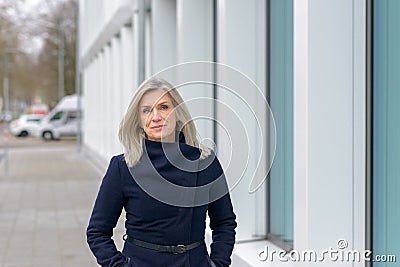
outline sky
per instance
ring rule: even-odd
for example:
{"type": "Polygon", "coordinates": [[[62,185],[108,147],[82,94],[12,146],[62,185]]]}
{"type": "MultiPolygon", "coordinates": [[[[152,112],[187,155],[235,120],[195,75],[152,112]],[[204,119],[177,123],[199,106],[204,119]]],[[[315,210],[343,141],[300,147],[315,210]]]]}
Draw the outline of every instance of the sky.
{"type": "MultiPolygon", "coordinates": [[[[26,49],[24,49],[26,53],[35,53],[39,51],[43,45],[43,43],[42,39],[38,37],[33,37],[35,38],[26,41],[26,45],[23,47],[26,49]]],[[[43,0],[25,0],[25,3],[23,7],[24,10],[21,10],[25,13],[29,13],[34,11],[36,6],[43,0]]]]}
{"type": "MultiPolygon", "coordinates": [[[[28,53],[34,53],[38,52],[41,48],[43,44],[43,40],[39,37],[35,37],[31,39],[26,41],[26,45],[24,47],[25,52],[28,53]]],[[[37,5],[44,1],[45,0],[25,0],[25,3],[22,8],[23,8],[22,12],[26,13],[37,12],[37,8],[36,10],[37,5]]]]}
{"type": "MultiPolygon", "coordinates": [[[[41,5],[40,11],[45,12],[46,4],[46,0],[24,0],[24,4],[20,6],[20,13],[11,14],[13,17],[14,15],[17,22],[19,18],[23,18],[30,14],[37,14],[38,10],[38,5],[41,5]]],[[[22,35],[21,38],[24,43],[22,48],[25,53],[31,54],[35,54],[40,50],[43,45],[43,41],[40,36],[34,37],[30,36],[28,39],[22,35]]],[[[39,22],[40,18],[36,21],[29,21],[23,22],[33,25],[42,25],[44,24],[39,22]]],[[[65,0],[51,0],[54,2],[61,2],[65,0]]],[[[2,1],[0,0],[0,5],[2,1]]],[[[29,29],[29,25],[27,25],[29,29]]]]}
{"type": "MultiPolygon", "coordinates": [[[[42,2],[45,2],[45,0],[25,0],[24,10],[22,11],[26,12],[30,12],[33,11],[38,4],[42,2]]],[[[55,0],[55,2],[61,2],[64,0],[55,0]]]]}
{"type": "Polygon", "coordinates": [[[33,10],[36,6],[36,5],[42,1],[44,0],[25,0],[24,10],[25,12],[29,12],[33,10]]]}

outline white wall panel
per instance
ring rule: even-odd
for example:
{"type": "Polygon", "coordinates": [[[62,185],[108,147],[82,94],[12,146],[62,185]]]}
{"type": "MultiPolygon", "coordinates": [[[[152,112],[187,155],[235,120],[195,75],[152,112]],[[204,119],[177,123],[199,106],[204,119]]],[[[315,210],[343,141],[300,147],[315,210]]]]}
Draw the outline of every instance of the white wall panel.
{"type": "MultiPolygon", "coordinates": [[[[354,224],[363,220],[364,206],[363,202],[364,190],[357,190],[364,187],[364,164],[365,152],[363,143],[354,140],[365,136],[365,127],[359,120],[363,121],[365,110],[364,75],[353,66],[364,69],[365,58],[363,52],[355,52],[354,47],[365,47],[364,37],[365,19],[365,6],[344,0],[327,1],[309,0],[302,4],[295,3],[295,100],[295,158],[295,235],[295,249],[314,249],[319,252],[330,247],[337,248],[337,240],[343,237],[349,244],[349,249],[360,248],[363,242],[364,224],[354,224]]],[[[352,262],[343,262],[340,266],[352,266],[352,262]]],[[[338,264],[327,261],[324,266],[338,264]]]]}
{"type": "Polygon", "coordinates": [[[91,140],[90,138],[90,134],[92,130],[93,126],[93,122],[90,119],[92,111],[90,107],[90,105],[93,100],[92,101],[93,87],[94,82],[93,79],[93,74],[96,64],[96,60],[95,58],[87,68],[88,74],[84,79],[83,83],[84,93],[84,102],[82,103],[83,109],[83,121],[82,125],[83,135],[83,143],[88,146],[90,147],[91,140]]]}
{"type": "MultiPolygon", "coordinates": [[[[352,248],[361,251],[365,251],[366,237],[366,231],[365,227],[366,217],[366,184],[365,180],[366,174],[366,111],[366,71],[365,73],[366,65],[366,1],[353,1],[353,19],[354,23],[353,28],[353,54],[354,61],[353,70],[353,80],[354,102],[353,125],[354,129],[353,134],[353,157],[354,161],[353,168],[353,216],[352,229],[353,233],[352,248]]],[[[365,267],[363,262],[358,262],[353,265],[356,267],[365,267]]]]}
{"type": "Polygon", "coordinates": [[[135,75],[134,70],[134,62],[133,49],[134,51],[133,42],[133,27],[125,27],[121,29],[121,51],[120,55],[121,73],[121,93],[120,98],[121,104],[119,108],[119,113],[121,118],[125,113],[132,97],[135,89],[134,78],[135,75]]]}
{"type": "MultiPolygon", "coordinates": [[[[90,88],[90,80],[92,64],[89,67],[82,71],[82,79],[81,83],[84,89],[85,88],[90,88]]],[[[83,124],[82,131],[82,138],[84,143],[87,138],[87,133],[88,135],[87,129],[88,131],[88,127],[87,125],[88,121],[86,117],[83,117],[82,120],[82,126],[83,124]]],[[[90,91],[89,93],[86,89],[82,95],[83,99],[82,104],[83,110],[85,110],[85,107],[89,107],[87,103],[87,98],[90,97],[90,91]]],[[[86,110],[91,110],[87,108],[86,108],[86,110]]]]}
{"type": "MultiPolygon", "coordinates": [[[[309,7],[309,71],[309,99],[308,111],[309,121],[309,136],[310,144],[308,148],[309,154],[309,200],[315,200],[309,202],[309,227],[313,230],[309,237],[309,248],[316,248],[320,250],[336,245],[336,242],[340,237],[352,242],[352,224],[353,172],[353,134],[352,129],[353,99],[352,66],[353,62],[352,45],[352,2],[347,0],[324,1],[326,2],[311,0],[309,7]]],[[[341,266],[352,266],[345,263],[341,266]]]]}
{"type": "Polygon", "coordinates": [[[104,75],[105,79],[104,98],[101,105],[102,109],[103,116],[97,119],[102,120],[104,117],[103,129],[104,133],[102,141],[105,147],[105,155],[108,160],[112,155],[112,131],[111,127],[112,123],[111,124],[112,116],[112,109],[111,105],[112,101],[110,101],[112,93],[112,66],[111,47],[109,43],[104,49],[105,60],[104,63],[105,64],[104,68],[105,72],[104,75]]]}
{"type": "Polygon", "coordinates": [[[100,154],[105,147],[100,146],[101,142],[102,134],[102,126],[101,121],[95,116],[100,112],[93,107],[101,106],[101,102],[103,91],[103,87],[104,81],[103,77],[104,73],[103,68],[103,52],[100,52],[97,58],[97,62],[95,70],[94,79],[95,83],[94,84],[93,92],[94,92],[92,109],[93,113],[92,114],[92,118],[94,126],[94,131],[95,135],[93,137],[94,141],[93,146],[94,151],[98,151],[100,154]]]}
{"type": "Polygon", "coordinates": [[[96,128],[99,133],[99,137],[98,144],[96,144],[98,150],[100,155],[107,157],[106,146],[104,142],[105,138],[106,127],[105,106],[105,100],[106,82],[107,84],[106,75],[107,70],[106,65],[105,54],[105,50],[104,48],[100,54],[100,68],[101,70],[99,74],[99,79],[100,83],[99,90],[99,97],[98,104],[101,109],[98,109],[96,113],[96,128]]]}
{"type": "MultiPolygon", "coordinates": [[[[132,50],[133,58],[133,64],[132,68],[133,72],[132,78],[133,88],[134,92],[139,85],[141,81],[139,81],[139,71],[140,69],[139,64],[139,60],[140,54],[143,51],[139,51],[139,44],[140,40],[139,35],[139,27],[142,25],[139,25],[139,16],[138,12],[133,13],[132,22],[132,44],[133,52],[132,50]]],[[[146,65],[150,64],[149,62],[145,62],[146,65]]],[[[135,7],[136,10],[139,7],[135,7]]],[[[150,45],[148,44],[146,43],[146,45],[150,45]]],[[[136,3],[137,5],[137,0],[136,3]]]]}
{"type": "MultiPolygon", "coordinates": [[[[213,61],[213,1],[209,0],[204,1],[188,0],[177,0],[177,45],[176,49],[177,53],[177,63],[196,61],[213,61]]],[[[186,104],[192,116],[198,115],[210,118],[214,117],[213,102],[205,99],[212,99],[213,95],[213,85],[197,84],[198,85],[185,86],[179,89],[179,91],[186,102],[186,104]],[[198,97],[202,100],[193,100],[198,97]]],[[[209,119],[204,119],[200,120],[195,120],[196,127],[201,138],[213,138],[213,125],[214,121],[209,119]]],[[[205,69],[200,73],[193,74],[193,80],[198,80],[202,77],[210,76],[212,81],[212,68],[210,74],[210,69],[205,69]]],[[[184,76],[178,80],[187,80],[184,76]]],[[[185,73],[181,74],[177,75],[186,75],[185,73]]]]}
{"type": "Polygon", "coordinates": [[[132,2],[129,0],[102,0],[104,7],[104,16],[106,21],[108,21],[112,18],[114,14],[118,9],[119,8],[127,3],[132,2]]]}
{"type": "MultiPolygon", "coordinates": [[[[259,55],[264,53],[262,50],[266,48],[258,45],[259,42],[265,42],[265,30],[259,32],[259,24],[263,22],[259,15],[258,10],[264,5],[258,1],[220,0],[218,4],[218,50],[217,48],[218,61],[234,68],[243,73],[256,82],[259,72],[259,68],[265,68],[265,64],[259,64],[259,55]],[[245,16],[246,20],[242,19],[245,16]]],[[[239,128],[243,128],[247,131],[249,139],[239,144],[235,144],[234,151],[247,154],[251,157],[248,163],[244,178],[231,192],[234,206],[238,219],[237,240],[245,240],[254,239],[260,229],[257,225],[265,225],[265,209],[256,208],[258,204],[264,205],[261,203],[257,203],[257,194],[264,194],[262,190],[257,191],[254,195],[248,192],[251,175],[250,170],[256,170],[256,148],[259,148],[262,141],[258,137],[255,121],[250,118],[244,119],[240,125],[236,123],[232,120],[232,113],[222,111],[222,106],[218,106],[217,120],[227,124],[232,124],[239,128]],[[248,141],[251,146],[246,146],[248,141]]],[[[243,88],[233,85],[235,77],[226,77],[224,72],[217,74],[217,82],[227,81],[235,87],[235,91],[241,96],[245,96],[249,106],[254,107],[258,110],[259,101],[259,96],[255,90],[249,92],[248,88],[243,88]]],[[[225,90],[218,89],[218,99],[233,108],[237,113],[242,114],[242,120],[246,111],[241,109],[238,103],[242,103],[242,101],[225,90]]],[[[220,156],[223,165],[227,163],[230,156],[227,149],[221,149],[229,147],[229,141],[221,129],[219,127],[218,136],[218,147],[220,147],[220,156]]],[[[235,166],[241,166],[241,162],[231,162],[226,174],[230,180],[244,171],[235,166]]],[[[237,132],[235,131],[229,133],[234,140],[236,138],[237,132]]]]}
{"type": "Polygon", "coordinates": [[[152,74],[154,74],[169,66],[176,64],[176,0],[165,0],[163,1],[151,0],[151,33],[152,41],[151,45],[152,53],[152,64],[151,62],[152,70],[152,74]]]}
{"type": "Polygon", "coordinates": [[[153,70],[153,46],[152,25],[152,14],[151,12],[147,12],[145,18],[145,63],[145,78],[149,77],[153,74],[152,70],[153,70]]]}
{"type": "Polygon", "coordinates": [[[96,66],[96,61],[92,61],[92,62],[88,68],[88,75],[87,80],[85,83],[85,89],[83,109],[84,110],[83,119],[84,119],[83,126],[83,132],[84,136],[83,140],[85,144],[87,143],[91,144],[93,139],[91,137],[93,133],[94,127],[94,122],[92,119],[93,115],[93,109],[91,108],[93,104],[93,97],[95,89],[94,84],[95,84],[94,77],[94,70],[96,66]]]}
{"type": "Polygon", "coordinates": [[[112,118],[110,127],[112,131],[112,137],[111,135],[112,145],[112,154],[118,154],[122,153],[122,146],[119,141],[118,136],[119,123],[120,123],[122,116],[120,112],[121,108],[121,96],[123,92],[122,83],[122,69],[124,65],[121,60],[121,56],[122,50],[120,37],[114,37],[112,41],[112,51],[113,69],[112,67],[113,78],[111,91],[112,97],[110,100],[112,118]]]}
{"type": "Polygon", "coordinates": [[[94,100],[93,101],[95,89],[94,73],[96,69],[97,65],[97,59],[94,59],[91,64],[87,67],[88,75],[84,79],[84,99],[83,108],[84,112],[83,117],[83,140],[84,144],[91,148],[93,145],[93,138],[91,137],[95,126],[92,118],[93,111],[92,107],[94,100]]]}
{"type": "Polygon", "coordinates": [[[80,33],[81,47],[80,45],[81,55],[82,55],[86,52],[94,41],[98,34],[100,33],[101,29],[105,23],[105,17],[103,16],[104,10],[103,1],[84,0],[78,2],[84,2],[80,7],[84,6],[83,11],[81,19],[82,25],[80,33]]]}
{"type": "Polygon", "coordinates": [[[294,155],[294,248],[298,250],[307,250],[309,245],[308,236],[310,232],[308,221],[309,216],[308,201],[308,186],[309,182],[308,167],[309,163],[308,150],[309,143],[308,132],[308,119],[309,71],[308,58],[309,54],[308,41],[308,1],[301,2],[295,1],[293,9],[294,17],[294,57],[293,61],[294,67],[294,155]]]}

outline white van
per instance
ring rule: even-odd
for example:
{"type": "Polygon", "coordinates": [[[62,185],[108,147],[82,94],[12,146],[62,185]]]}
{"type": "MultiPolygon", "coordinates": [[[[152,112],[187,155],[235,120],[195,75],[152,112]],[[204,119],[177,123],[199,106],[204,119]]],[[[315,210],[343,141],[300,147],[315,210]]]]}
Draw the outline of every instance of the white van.
{"type": "Polygon", "coordinates": [[[62,137],[69,136],[77,136],[78,132],[78,122],[80,118],[78,117],[80,112],[78,112],[78,99],[77,95],[72,95],[63,97],[54,109],[43,118],[39,126],[39,131],[37,132],[37,136],[42,137],[45,141],[59,139],[62,137]]]}

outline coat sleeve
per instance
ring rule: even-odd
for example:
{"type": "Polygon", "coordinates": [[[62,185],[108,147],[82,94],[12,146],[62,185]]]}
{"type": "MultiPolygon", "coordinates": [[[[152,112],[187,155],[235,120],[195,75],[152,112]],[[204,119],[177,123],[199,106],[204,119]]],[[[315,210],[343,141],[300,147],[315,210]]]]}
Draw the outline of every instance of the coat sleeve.
{"type": "Polygon", "coordinates": [[[210,227],[212,231],[212,238],[210,258],[217,267],[226,267],[231,265],[231,256],[235,241],[235,229],[237,225],[236,220],[236,216],[234,213],[228,189],[222,168],[216,156],[214,161],[210,166],[214,177],[217,173],[217,178],[221,176],[226,187],[226,194],[222,197],[208,204],[208,214],[210,218],[210,227]]]}
{"type": "Polygon", "coordinates": [[[113,229],[115,228],[123,208],[123,201],[122,180],[120,175],[117,157],[113,157],[109,165],[100,187],[86,232],[88,245],[96,258],[98,263],[103,267],[115,267],[123,266],[126,260],[124,256],[117,249],[113,240],[112,241],[113,229]]]}

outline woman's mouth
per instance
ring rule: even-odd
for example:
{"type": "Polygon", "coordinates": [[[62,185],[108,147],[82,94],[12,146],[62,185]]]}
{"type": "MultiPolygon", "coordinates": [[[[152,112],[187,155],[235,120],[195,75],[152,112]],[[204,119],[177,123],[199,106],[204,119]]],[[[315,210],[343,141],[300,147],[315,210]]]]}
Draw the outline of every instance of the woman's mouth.
{"type": "Polygon", "coordinates": [[[157,130],[159,130],[163,128],[164,126],[165,125],[161,125],[153,127],[152,128],[152,129],[157,130]]]}

